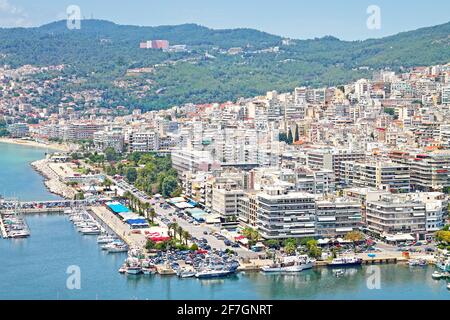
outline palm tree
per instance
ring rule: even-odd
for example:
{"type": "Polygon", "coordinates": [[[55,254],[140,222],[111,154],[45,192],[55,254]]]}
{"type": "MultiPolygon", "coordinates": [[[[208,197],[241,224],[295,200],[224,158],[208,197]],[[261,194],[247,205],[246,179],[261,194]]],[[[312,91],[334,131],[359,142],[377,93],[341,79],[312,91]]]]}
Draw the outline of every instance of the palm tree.
{"type": "Polygon", "coordinates": [[[149,214],[149,216],[152,222],[153,225],[154,221],[154,218],[158,217],[157,216],[157,215],[156,211],[152,208],[151,207],[149,214]]]}
{"type": "Polygon", "coordinates": [[[176,239],[176,235],[178,228],[178,224],[175,222],[169,225],[170,226],[172,227],[170,228],[169,229],[170,232],[170,229],[174,230],[173,231],[173,235],[174,239],[176,239]]]}
{"type": "Polygon", "coordinates": [[[188,241],[191,237],[190,233],[187,231],[183,231],[183,237],[185,241],[185,244],[188,245],[188,241]]]}
{"type": "Polygon", "coordinates": [[[179,237],[181,243],[182,241],[182,239],[184,231],[182,227],[181,226],[177,226],[176,232],[177,230],[179,237]]]}

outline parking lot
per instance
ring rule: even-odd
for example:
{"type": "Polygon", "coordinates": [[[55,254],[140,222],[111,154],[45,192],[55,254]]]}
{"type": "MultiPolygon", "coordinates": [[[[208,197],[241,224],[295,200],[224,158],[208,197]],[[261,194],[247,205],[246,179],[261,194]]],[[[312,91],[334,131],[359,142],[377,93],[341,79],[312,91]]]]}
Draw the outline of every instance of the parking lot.
{"type": "Polygon", "coordinates": [[[249,258],[258,258],[258,253],[253,252],[241,246],[237,247],[227,246],[223,240],[220,240],[213,236],[214,233],[219,233],[220,229],[211,225],[208,225],[204,223],[196,225],[187,221],[187,220],[179,217],[175,214],[176,210],[172,207],[168,205],[167,209],[162,208],[157,202],[154,206],[155,211],[158,215],[158,220],[162,223],[166,224],[175,222],[182,227],[182,228],[190,233],[192,237],[199,239],[203,238],[207,240],[207,244],[212,248],[222,250],[231,249],[237,253],[240,257],[249,258]]]}

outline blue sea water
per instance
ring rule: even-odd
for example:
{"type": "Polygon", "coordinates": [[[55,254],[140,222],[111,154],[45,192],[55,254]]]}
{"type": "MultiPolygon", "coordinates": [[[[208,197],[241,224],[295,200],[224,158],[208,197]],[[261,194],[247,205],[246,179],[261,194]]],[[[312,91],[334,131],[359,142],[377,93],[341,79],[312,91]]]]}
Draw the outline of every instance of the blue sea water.
{"type": "MultiPolygon", "coordinates": [[[[118,270],[125,258],[125,254],[108,255],[97,246],[96,236],[83,236],[76,231],[66,215],[33,215],[26,218],[31,231],[31,237],[27,239],[0,239],[0,299],[179,299],[183,300],[196,299],[383,299],[450,299],[450,292],[446,288],[446,281],[436,281],[431,278],[433,267],[417,268],[398,265],[379,265],[380,277],[379,283],[370,278],[367,267],[349,268],[344,276],[338,278],[327,268],[309,270],[296,275],[266,275],[259,273],[242,273],[226,279],[207,280],[189,279],[180,279],[170,276],[128,276],[119,274],[118,270]],[[71,275],[66,272],[73,265],[80,269],[80,289],[68,289],[67,282],[71,275]]],[[[14,194],[25,200],[44,199],[51,197],[45,189],[41,178],[29,167],[29,162],[41,158],[46,150],[0,144],[0,181],[7,194],[14,194]]]]}

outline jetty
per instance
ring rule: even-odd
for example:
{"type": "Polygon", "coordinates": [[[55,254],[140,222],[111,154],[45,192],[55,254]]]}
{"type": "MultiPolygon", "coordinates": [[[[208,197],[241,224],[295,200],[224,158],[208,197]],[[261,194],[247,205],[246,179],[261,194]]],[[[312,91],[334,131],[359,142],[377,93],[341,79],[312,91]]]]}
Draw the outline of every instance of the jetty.
{"type": "Polygon", "coordinates": [[[110,211],[103,206],[92,206],[88,212],[92,214],[99,219],[105,224],[118,236],[131,248],[133,247],[140,248],[144,248],[147,241],[146,237],[142,234],[133,233],[129,225],[124,223],[115,215],[110,211]]]}
{"type": "Polygon", "coordinates": [[[2,238],[6,238],[8,237],[5,226],[3,222],[3,218],[1,214],[0,215],[0,234],[2,238]]]}

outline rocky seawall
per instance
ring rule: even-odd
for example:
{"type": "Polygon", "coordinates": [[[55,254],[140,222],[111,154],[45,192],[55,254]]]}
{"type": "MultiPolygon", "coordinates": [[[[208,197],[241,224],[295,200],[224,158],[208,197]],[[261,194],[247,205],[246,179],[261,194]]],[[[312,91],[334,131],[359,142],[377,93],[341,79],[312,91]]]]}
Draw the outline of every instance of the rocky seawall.
{"type": "Polygon", "coordinates": [[[42,175],[45,179],[45,185],[50,192],[61,196],[67,199],[73,199],[76,194],[75,190],[65,184],[56,173],[52,170],[48,164],[48,159],[43,159],[34,162],[31,164],[34,169],[42,175]]]}

